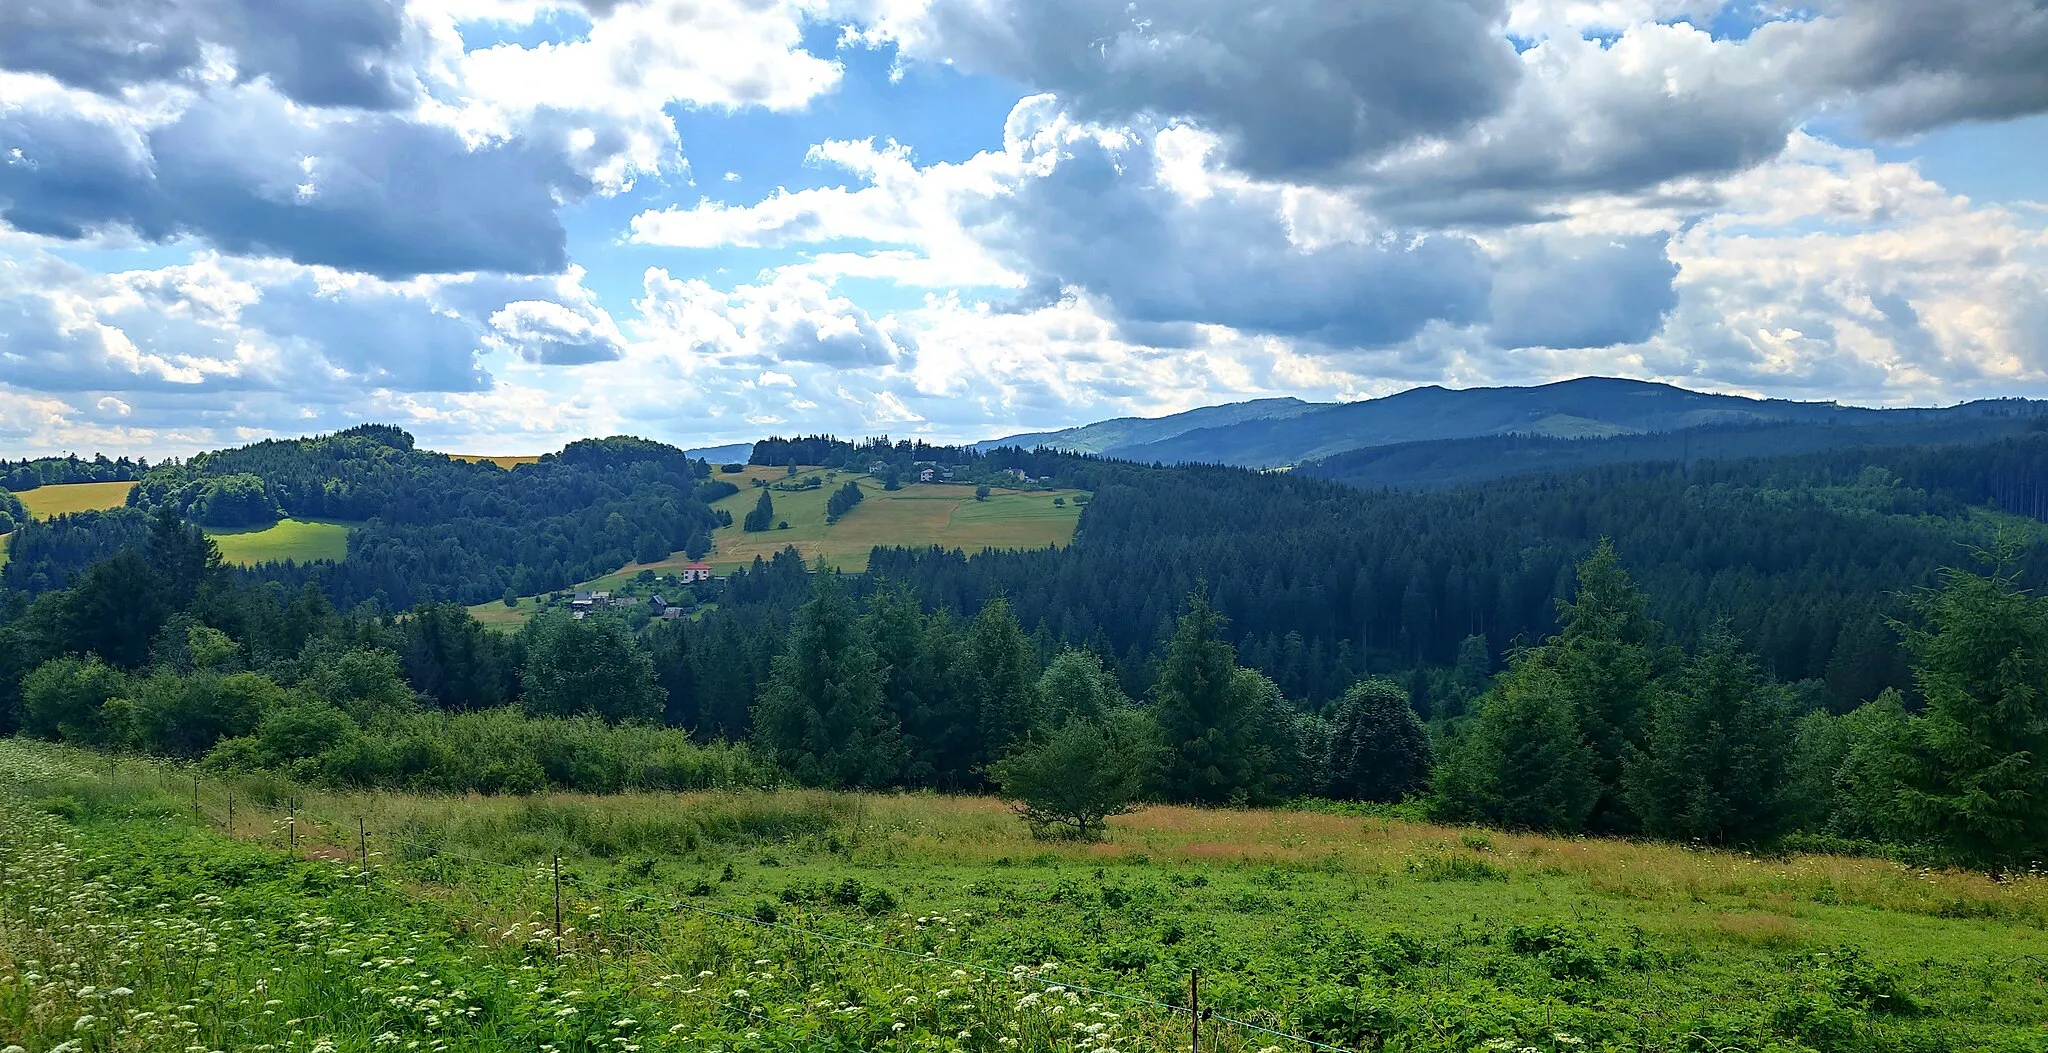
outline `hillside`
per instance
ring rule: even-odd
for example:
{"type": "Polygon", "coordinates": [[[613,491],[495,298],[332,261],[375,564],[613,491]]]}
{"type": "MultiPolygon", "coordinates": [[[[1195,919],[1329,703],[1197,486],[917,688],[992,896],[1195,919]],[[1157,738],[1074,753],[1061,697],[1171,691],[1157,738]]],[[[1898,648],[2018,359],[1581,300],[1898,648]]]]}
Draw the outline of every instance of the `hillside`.
{"type": "MultiPolygon", "coordinates": [[[[1260,468],[1295,466],[1362,449],[1393,445],[1511,435],[1556,439],[1599,439],[1691,429],[1803,424],[1860,427],[2041,413],[2041,405],[2017,400],[1987,401],[1943,409],[1881,409],[1694,392],[1669,385],[1611,378],[1584,378],[1540,386],[1457,389],[1428,386],[1377,399],[1331,405],[1272,400],[1215,407],[1153,421],[1119,420],[996,441],[1032,442],[1141,462],[1226,464],[1260,468]]],[[[1727,447],[1729,456],[1832,447],[1813,431],[1798,446],[1774,452],[1766,444],[1727,447]]],[[[1607,461],[1562,453],[1526,460],[1533,470],[1607,461]]],[[[1960,442],[2005,433],[1995,428],[1959,433],[1960,442]]],[[[1627,447],[1614,447],[1612,460],[1632,459],[1627,447]]],[[[1849,445],[1870,441],[1866,434],[1844,436],[1849,445]]]]}
{"type": "Polygon", "coordinates": [[[1432,489],[1474,484],[1505,477],[1634,462],[1686,464],[1852,449],[1978,443],[2041,430],[2045,418],[2034,416],[1978,416],[1948,414],[1923,418],[1863,424],[1782,422],[1708,425],[1677,430],[1581,439],[1515,434],[1391,444],[1350,451],[1299,465],[1297,472],[1365,488],[1432,489]]]}
{"type": "Polygon", "coordinates": [[[1200,408],[1159,418],[1118,418],[1056,431],[1021,433],[975,443],[974,448],[983,451],[1003,447],[1030,449],[1044,447],[1068,452],[1117,455],[1123,449],[1164,441],[1197,429],[1218,428],[1250,421],[1290,418],[1328,408],[1322,404],[1309,403],[1295,398],[1276,398],[1200,408]]]}

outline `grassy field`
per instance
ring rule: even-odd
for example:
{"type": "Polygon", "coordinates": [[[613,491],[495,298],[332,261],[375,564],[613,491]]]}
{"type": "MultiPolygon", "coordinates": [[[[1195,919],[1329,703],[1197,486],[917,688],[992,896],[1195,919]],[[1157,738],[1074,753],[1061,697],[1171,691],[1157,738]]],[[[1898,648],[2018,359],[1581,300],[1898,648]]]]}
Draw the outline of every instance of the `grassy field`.
{"type": "Polygon", "coordinates": [[[748,533],[739,524],[760,498],[749,479],[781,480],[784,470],[752,467],[742,475],[715,475],[740,483],[742,491],[715,504],[732,513],[735,525],[713,533],[714,553],[707,561],[722,573],[750,563],[757,556],[768,557],[793,544],[811,561],[821,557],[840,570],[863,571],[872,548],[878,545],[937,545],[974,552],[987,548],[1035,548],[1069,544],[1080,515],[1075,491],[995,491],[987,502],[974,501],[972,486],[943,484],[910,485],[893,492],[885,491],[879,481],[865,475],[807,468],[798,478],[818,476],[825,480],[819,488],[800,492],[771,492],[778,520],[787,520],[791,529],[748,533]],[[859,481],[866,499],[836,524],[825,523],[825,505],[832,491],[851,479],[859,481]],[[1066,500],[1064,508],[1053,504],[1055,497],[1066,500]]]}
{"type": "MultiPolygon", "coordinates": [[[[255,802],[280,801],[291,788],[277,782],[204,783],[194,821],[190,781],[157,782],[138,763],[0,742],[0,1034],[33,1050],[77,1033],[168,1018],[204,1047],[1088,1052],[1188,1049],[1188,1021],[1165,1006],[1184,1004],[1190,970],[1200,969],[1204,1004],[1221,1017],[1311,1037],[1350,1050],[2040,1051],[2048,1040],[2048,879],[1918,871],[1882,861],[1701,852],[1673,847],[1463,831],[1364,815],[1153,808],[1114,821],[1108,842],[1033,842],[999,802],[913,795],[844,795],[797,791],[535,798],[306,794],[299,799],[300,852],[315,863],[287,859],[279,816],[255,802]],[[553,858],[565,873],[561,949],[552,922],[553,858]],[[219,832],[228,789],[237,793],[236,843],[219,832]],[[203,969],[177,956],[212,943],[203,969]]],[[[1202,1049],[1251,1053],[1303,1045],[1215,1018],[1202,1027],[1202,1049]]],[[[158,1048],[95,1031],[96,1048],[158,1048]]]]}
{"type": "Polygon", "coordinates": [[[503,468],[511,469],[523,464],[537,463],[541,455],[496,455],[450,454],[448,456],[455,460],[469,462],[492,462],[503,468]]]}
{"type": "MultiPolygon", "coordinates": [[[[971,485],[910,485],[892,493],[868,475],[804,468],[795,478],[821,477],[824,481],[818,488],[800,491],[770,491],[778,519],[790,522],[790,529],[748,533],[740,525],[760,497],[753,480],[774,482],[790,478],[784,468],[749,466],[739,474],[714,473],[713,478],[734,482],[742,491],[713,505],[732,514],[735,524],[713,532],[714,552],[705,560],[721,575],[749,565],[757,556],[765,559],[794,544],[812,562],[821,557],[842,571],[864,572],[871,551],[876,545],[939,546],[977,552],[986,548],[1023,549],[1070,544],[1079,519],[1081,491],[993,491],[988,501],[975,502],[971,485]],[[825,522],[825,507],[832,490],[857,479],[867,497],[837,524],[825,522]]],[[[692,561],[678,551],[658,562],[629,564],[618,571],[575,585],[577,589],[614,590],[644,570],[672,573],[692,561]]],[[[539,608],[532,597],[522,597],[520,606],[510,609],[495,601],[469,608],[480,621],[506,629],[521,627],[539,608]]]]}
{"type": "Polygon", "coordinates": [[[121,507],[136,483],[130,482],[107,482],[48,485],[17,493],[29,513],[39,518],[49,518],[56,515],[121,507]]]}
{"type": "Polygon", "coordinates": [[[347,556],[347,534],[353,523],[335,520],[317,519],[299,520],[287,517],[268,527],[206,531],[218,547],[225,562],[247,566],[269,561],[296,560],[300,562],[323,559],[339,561],[347,556]]]}

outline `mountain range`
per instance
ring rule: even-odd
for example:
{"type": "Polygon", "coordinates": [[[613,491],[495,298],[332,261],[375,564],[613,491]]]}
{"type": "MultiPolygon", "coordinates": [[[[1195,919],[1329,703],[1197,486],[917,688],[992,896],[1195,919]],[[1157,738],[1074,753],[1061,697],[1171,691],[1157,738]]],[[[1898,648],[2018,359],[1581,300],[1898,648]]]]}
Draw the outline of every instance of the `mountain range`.
{"type": "Polygon", "coordinates": [[[1881,409],[1698,392],[1660,383],[1593,376],[1538,386],[1453,389],[1430,385],[1375,399],[1344,403],[1312,403],[1287,397],[1201,408],[1161,418],[1119,418],[1058,431],[1016,434],[980,443],[977,448],[1041,446],[1143,462],[1223,464],[1267,469],[1299,467],[1365,485],[1414,486],[1453,478],[1460,481],[1573,465],[1655,457],[1746,456],[1853,445],[1895,445],[1937,441],[1974,441],[2020,430],[2048,411],[2048,403],[2013,399],[1985,400],[1944,408],[1881,409]]]}

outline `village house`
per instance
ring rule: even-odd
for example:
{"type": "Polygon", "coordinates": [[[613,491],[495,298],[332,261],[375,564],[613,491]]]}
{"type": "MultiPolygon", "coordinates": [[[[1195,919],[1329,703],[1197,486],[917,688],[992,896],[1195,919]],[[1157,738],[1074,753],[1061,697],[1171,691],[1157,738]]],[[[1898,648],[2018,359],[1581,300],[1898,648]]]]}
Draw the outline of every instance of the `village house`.
{"type": "Polygon", "coordinates": [[[931,466],[924,466],[919,469],[918,474],[918,480],[922,483],[930,483],[934,482],[937,476],[937,471],[935,467],[931,466]]]}
{"type": "Polygon", "coordinates": [[[700,561],[694,561],[683,567],[678,577],[685,584],[701,581],[710,581],[713,577],[712,567],[708,564],[700,561]]]}

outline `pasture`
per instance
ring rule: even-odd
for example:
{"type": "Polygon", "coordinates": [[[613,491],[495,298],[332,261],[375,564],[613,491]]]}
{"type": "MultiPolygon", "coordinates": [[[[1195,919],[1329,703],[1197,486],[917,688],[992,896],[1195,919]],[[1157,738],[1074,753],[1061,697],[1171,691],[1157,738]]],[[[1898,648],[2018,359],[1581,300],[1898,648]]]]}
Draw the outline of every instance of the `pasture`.
{"type": "MultiPolygon", "coordinates": [[[[972,485],[912,484],[891,493],[879,481],[863,474],[804,467],[792,478],[784,468],[748,465],[741,473],[714,472],[712,478],[731,481],[743,489],[713,505],[731,513],[734,523],[713,532],[714,551],[705,559],[720,576],[750,565],[755,558],[771,559],[786,546],[794,546],[811,562],[822,558],[842,571],[863,572],[874,546],[937,546],[974,552],[986,549],[1027,549],[1070,544],[1079,520],[1084,492],[993,490],[988,501],[975,501],[972,485]],[[815,477],[823,480],[817,489],[770,492],[778,520],[789,522],[790,528],[748,533],[741,528],[744,516],[760,498],[753,481],[775,482],[815,477]],[[866,498],[836,523],[826,523],[825,505],[832,491],[850,479],[859,481],[866,498]]],[[[617,571],[575,585],[577,589],[608,590],[618,588],[643,570],[671,574],[692,561],[681,551],[659,561],[630,563],[617,571]]],[[[508,608],[496,600],[468,608],[481,622],[508,630],[524,625],[539,608],[534,597],[522,597],[519,607],[508,608]]]]}
{"type": "Polygon", "coordinates": [[[135,482],[102,482],[47,485],[16,493],[32,516],[46,519],[57,515],[123,507],[135,482]]]}
{"type": "Polygon", "coordinates": [[[347,531],[356,524],[338,520],[285,518],[267,527],[234,529],[209,529],[205,532],[217,544],[224,562],[245,566],[275,561],[342,560],[347,556],[347,531]]]}
{"type": "Polygon", "coordinates": [[[775,791],[463,798],[324,792],[263,777],[217,781],[54,747],[0,742],[0,858],[0,1034],[39,1050],[88,1032],[100,1048],[152,1048],[147,1029],[209,1047],[320,1043],[340,1053],[439,1042],[442,1049],[846,1050],[1103,1053],[1189,1049],[1188,980],[1197,969],[1209,1018],[1195,1032],[1208,1053],[1307,1050],[1278,1031],[1348,1050],[1471,1051],[1703,1050],[1784,1053],[2041,1050],[2048,1016],[2048,879],[1921,871],[1878,860],[1817,856],[1767,857],[1602,840],[1558,839],[1431,826],[1386,814],[1153,807],[1115,820],[1103,844],[1034,841],[1001,803],[983,798],[775,791]],[[207,968],[171,967],[208,945],[207,968]]]}
{"type": "MultiPolygon", "coordinates": [[[[789,529],[748,533],[740,523],[759,499],[759,490],[746,481],[755,478],[780,480],[786,470],[751,468],[741,476],[714,475],[740,483],[742,492],[722,499],[714,506],[732,513],[734,524],[713,533],[714,552],[706,561],[722,574],[749,564],[756,557],[768,558],[792,544],[811,561],[820,560],[847,572],[863,571],[875,546],[937,546],[974,552],[987,548],[1026,549],[1070,544],[1082,510],[1075,502],[1078,491],[1034,491],[994,490],[987,502],[975,502],[971,484],[911,484],[891,493],[879,481],[863,474],[804,468],[797,478],[820,477],[823,483],[815,489],[793,492],[770,490],[777,520],[789,522],[789,529]],[[825,506],[832,491],[851,479],[859,482],[865,500],[836,523],[826,523],[825,506]]],[[[678,556],[655,567],[687,562],[678,556]]]]}

